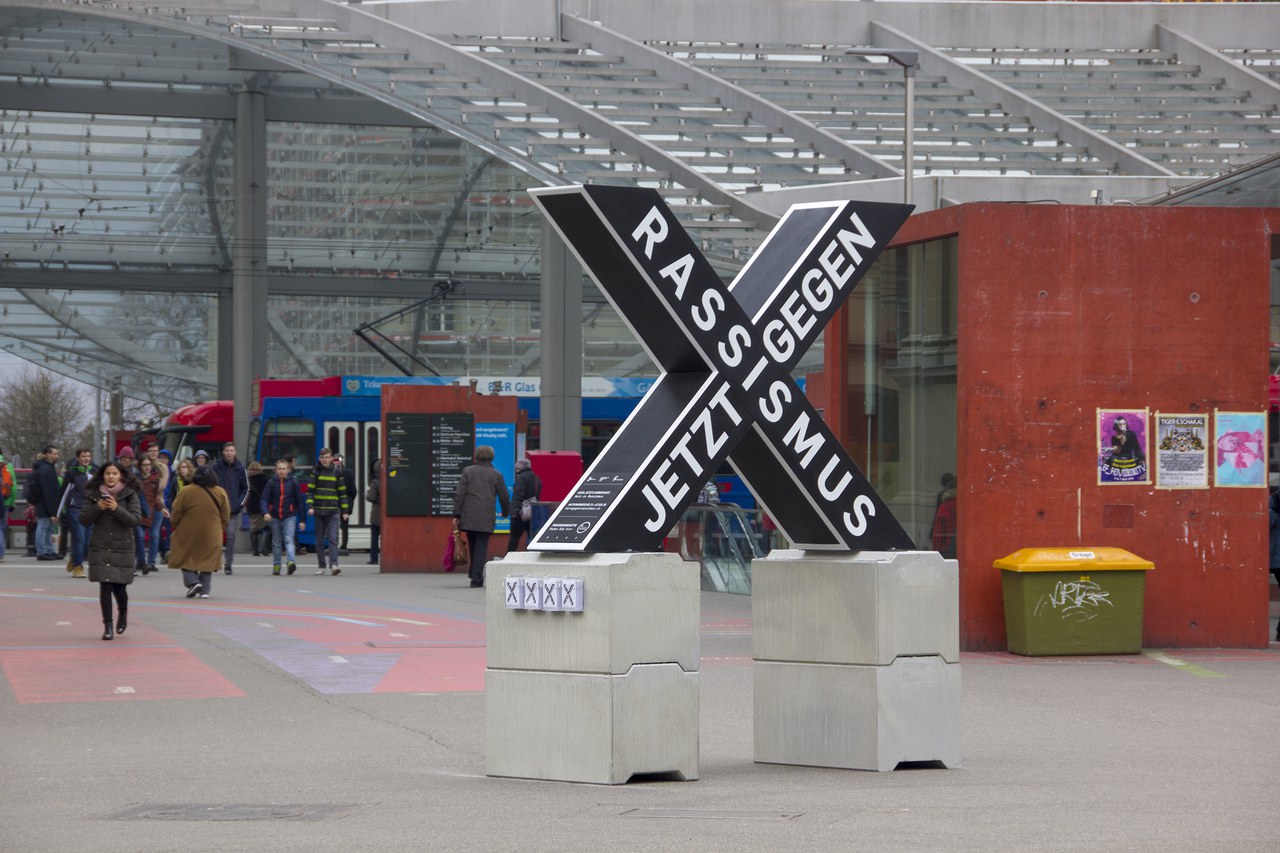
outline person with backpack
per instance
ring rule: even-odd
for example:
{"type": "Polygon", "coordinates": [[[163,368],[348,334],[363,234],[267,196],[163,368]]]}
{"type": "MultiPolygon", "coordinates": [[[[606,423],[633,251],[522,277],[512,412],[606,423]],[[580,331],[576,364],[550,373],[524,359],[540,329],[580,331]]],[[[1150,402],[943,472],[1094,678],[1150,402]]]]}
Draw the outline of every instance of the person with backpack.
{"type": "Polygon", "coordinates": [[[532,469],[530,459],[523,457],[515,462],[515,474],[512,497],[512,511],[510,519],[510,530],[507,551],[512,554],[519,549],[520,541],[527,531],[532,535],[532,504],[539,499],[542,485],[540,478],[532,469]],[[524,510],[526,505],[530,508],[528,514],[524,510]]]}
{"type": "Polygon", "coordinates": [[[315,532],[318,563],[317,575],[323,575],[328,572],[335,576],[341,573],[339,565],[340,522],[348,517],[350,510],[347,488],[340,470],[334,465],[332,451],[326,447],[319,451],[319,463],[313,470],[310,484],[305,493],[308,516],[314,517],[316,522],[315,532]],[[328,557],[328,568],[326,564],[326,553],[328,557]]]}
{"type": "Polygon", "coordinates": [[[25,494],[28,505],[34,508],[36,519],[36,560],[51,561],[59,559],[52,539],[53,529],[58,523],[58,512],[62,494],[56,468],[60,450],[52,445],[46,445],[27,478],[25,494]]]}
{"type": "Polygon", "coordinates": [[[6,461],[2,453],[0,453],[0,562],[4,561],[5,550],[7,541],[8,517],[16,503],[16,495],[14,473],[12,465],[6,461]]]}

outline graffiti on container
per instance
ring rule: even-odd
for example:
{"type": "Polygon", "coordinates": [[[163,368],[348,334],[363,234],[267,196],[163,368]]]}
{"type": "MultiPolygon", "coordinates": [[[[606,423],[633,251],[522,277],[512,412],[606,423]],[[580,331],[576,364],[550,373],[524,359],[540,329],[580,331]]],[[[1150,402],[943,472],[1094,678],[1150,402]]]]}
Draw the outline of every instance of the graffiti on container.
{"type": "Polygon", "coordinates": [[[1034,614],[1038,617],[1048,614],[1049,609],[1059,614],[1062,620],[1076,622],[1089,622],[1098,618],[1105,612],[1102,608],[1113,608],[1114,604],[1110,599],[1110,594],[1088,576],[1083,576],[1077,581],[1058,581],[1052,593],[1040,597],[1034,614]]]}

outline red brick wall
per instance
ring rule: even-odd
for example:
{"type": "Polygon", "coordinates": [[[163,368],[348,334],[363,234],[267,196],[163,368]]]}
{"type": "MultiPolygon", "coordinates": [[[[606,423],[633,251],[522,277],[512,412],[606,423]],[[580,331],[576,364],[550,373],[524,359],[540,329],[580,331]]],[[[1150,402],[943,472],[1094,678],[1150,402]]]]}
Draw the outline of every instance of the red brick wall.
{"type": "MultiPolygon", "coordinates": [[[[1268,636],[1266,489],[1157,490],[1153,486],[1097,486],[1095,424],[1096,408],[1146,408],[1168,412],[1265,411],[1267,400],[1271,236],[1280,232],[1280,211],[1239,208],[971,204],[913,216],[897,237],[898,245],[959,233],[959,543],[962,647],[973,651],[1006,647],[1000,575],[991,562],[1022,547],[1116,546],[1129,550],[1157,564],[1147,579],[1144,645],[1155,647],[1266,647],[1268,636]]],[[[839,346],[844,337],[828,331],[827,347],[839,346]]]]}

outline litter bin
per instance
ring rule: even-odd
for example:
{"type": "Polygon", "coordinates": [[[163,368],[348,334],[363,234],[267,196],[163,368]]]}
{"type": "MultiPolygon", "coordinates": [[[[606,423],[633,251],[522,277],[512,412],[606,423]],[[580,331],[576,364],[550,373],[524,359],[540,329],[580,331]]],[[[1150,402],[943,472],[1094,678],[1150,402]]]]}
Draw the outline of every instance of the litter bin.
{"type": "Polygon", "coordinates": [[[1120,548],[1070,548],[1024,548],[993,563],[1001,572],[1009,651],[1022,655],[1136,654],[1141,652],[1145,575],[1155,564],[1120,548]]]}
{"type": "Polygon", "coordinates": [[[552,513],[558,505],[559,501],[536,501],[532,504],[532,508],[528,538],[532,539],[541,528],[547,521],[552,513]]]}

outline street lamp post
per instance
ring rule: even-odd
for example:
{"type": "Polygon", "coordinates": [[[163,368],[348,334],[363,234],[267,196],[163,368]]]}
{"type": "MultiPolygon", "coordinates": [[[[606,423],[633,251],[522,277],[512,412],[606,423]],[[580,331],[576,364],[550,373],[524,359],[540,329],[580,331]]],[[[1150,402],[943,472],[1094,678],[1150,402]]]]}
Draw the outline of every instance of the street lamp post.
{"type": "Polygon", "coordinates": [[[904,163],[903,170],[904,192],[904,203],[912,204],[912,183],[914,168],[913,154],[914,118],[914,80],[919,61],[919,50],[910,49],[851,48],[844,51],[847,55],[870,56],[878,56],[886,58],[903,68],[905,85],[904,132],[904,163]]]}

